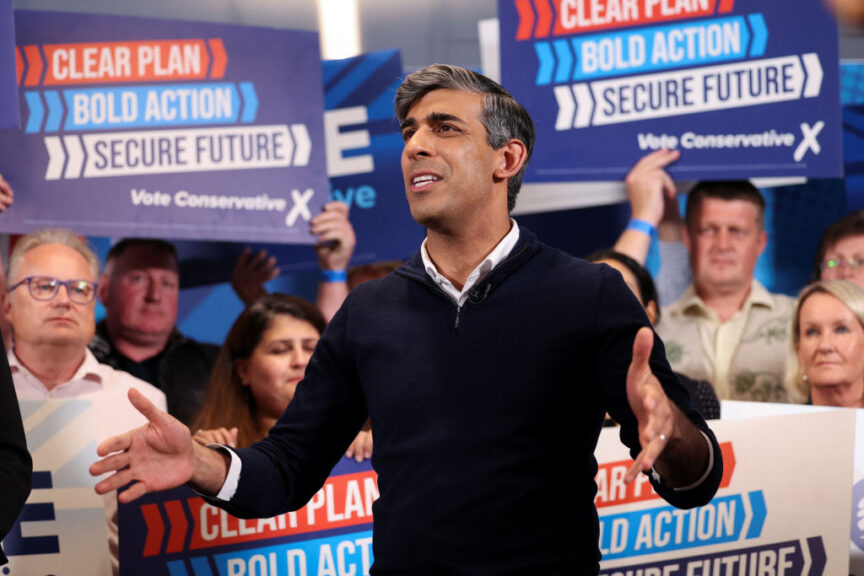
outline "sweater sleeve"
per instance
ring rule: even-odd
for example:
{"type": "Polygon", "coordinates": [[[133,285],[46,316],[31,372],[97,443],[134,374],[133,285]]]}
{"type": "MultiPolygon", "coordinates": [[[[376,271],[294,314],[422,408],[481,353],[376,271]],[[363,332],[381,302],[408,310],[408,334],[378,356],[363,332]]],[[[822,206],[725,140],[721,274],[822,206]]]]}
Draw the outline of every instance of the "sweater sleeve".
{"type": "MultiPolygon", "coordinates": [[[[602,387],[608,413],[620,424],[620,439],[630,450],[631,456],[635,459],[641,450],[638,434],[638,422],[630,407],[626,390],[626,375],[632,356],[632,348],[636,333],[643,326],[651,326],[643,309],[617,272],[608,268],[601,273],[598,309],[604,311],[598,318],[598,333],[599,347],[597,372],[598,376],[597,383],[602,387]]],[[[700,484],[686,490],[674,490],[664,486],[651,477],[651,483],[658,494],[671,504],[680,508],[689,508],[703,505],[710,501],[719,486],[722,475],[722,457],[717,439],[704,420],[691,404],[690,396],[668,365],[663,344],[656,332],[649,364],[653,373],[659,380],[666,394],[696,427],[703,431],[711,444],[714,455],[712,467],[707,476],[700,484]]]]}
{"type": "Polygon", "coordinates": [[[236,492],[230,501],[210,501],[237,517],[268,517],[302,507],[323,484],[367,418],[367,407],[357,376],[347,335],[350,305],[347,301],[324,331],[291,403],[266,438],[250,447],[238,450],[242,465],[236,492]]]}

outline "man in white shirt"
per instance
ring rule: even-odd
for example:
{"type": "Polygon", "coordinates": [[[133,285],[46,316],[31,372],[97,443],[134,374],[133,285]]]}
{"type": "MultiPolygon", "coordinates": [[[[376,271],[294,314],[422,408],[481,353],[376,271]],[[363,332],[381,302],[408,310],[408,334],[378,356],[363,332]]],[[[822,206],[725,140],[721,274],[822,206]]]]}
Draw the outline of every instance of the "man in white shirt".
{"type": "MultiPolygon", "coordinates": [[[[17,395],[20,400],[80,398],[91,400],[95,416],[92,420],[95,439],[101,441],[127,428],[132,421],[144,423],[144,419],[124,401],[128,390],[134,387],[159,406],[166,407],[165,395],[153,386],[130,375],[98,362],[87,347],[95,328],[94,308],[99,261],[83,240],[70,230],[46,229],[22,237],[16,244],[9,261],[7,290],[4,294],[3,313],[15,330],[15,343],[8,356],[17,395]]],[[[113,565],[116,573],[116,495],[112,493],[105,496],[113,565]]]]}

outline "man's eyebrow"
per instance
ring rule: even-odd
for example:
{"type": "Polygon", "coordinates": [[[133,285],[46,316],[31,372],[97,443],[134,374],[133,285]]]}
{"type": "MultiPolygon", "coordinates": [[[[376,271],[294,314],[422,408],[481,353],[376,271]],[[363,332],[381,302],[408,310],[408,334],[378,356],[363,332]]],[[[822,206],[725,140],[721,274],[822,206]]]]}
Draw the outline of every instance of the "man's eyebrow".
{"type": "Polygon", "coordinates": [[[431,123],[438,124],[444,122],[454,122],[462,124],[466,124],[466,122],[460,118],[454,115],[446,113],[437,112],[433,112],[427,116],[427,120],[431,123]]]}
{"type": "MultiPolygon", "coordinates": [[[[452,114],[440,112],[433,112],[426,116],[426,121],[430,124],[440,124],[446,122],[452,122],[467,125],[466,121],[452,114]]],[[[403,130],[406,128],[416,126],[418,123],[416,119],[412,117],[413,118],[408,118],[401,123],[400,129],[403,130]]]]}

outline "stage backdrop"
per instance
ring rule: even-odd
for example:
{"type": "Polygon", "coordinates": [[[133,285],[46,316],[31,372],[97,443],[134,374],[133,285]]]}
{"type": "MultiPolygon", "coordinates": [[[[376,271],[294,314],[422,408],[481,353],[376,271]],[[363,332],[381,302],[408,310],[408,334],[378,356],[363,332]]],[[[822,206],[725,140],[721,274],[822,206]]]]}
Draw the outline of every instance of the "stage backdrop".
{"type": "Polygon", "coordinates": [[[394,116],[393,108],[396,91],[402,79],[399,51],[386,51],[361,55],[353,58],[322,62],[323,69],[326,111],[324,118],[328,173],[331,184],[331,198],[348,203],[351,208],[351,221],[357,234],[357,246],[352,265],[392,259],[405,259],[418,248],[426,232],[411,218],[406,199],[400,161],[403,144],[400,127],[394,116]]]}
{"type": "MultiPolygon", "coordinates": [[[[12,0],[0,0],[0,129],[15,128],[19,126],[18,98],[16,82],[16,57],[21,58],[15,49],[15,42],[12,0]]],[[[17,72],[20,74],[20,65],[17,72]]]]}
{"type": "Polygon", "coordinates": [[[326,200],[327,188],[322,118],[323,108],[317,33],[234,26],[94,15],[17,11],[15,16],[16,36],[24,68],[19,86],[23,129],[0,133],[0,169],[16,191],[16,203],[0,215],[0,231],[19,233],[50,225],[64,225],[94,236],[135,236],[310,243],[307,222],[326,200]]]}
{"type": "Polygon", "coordinates": [[[841,125],[838,77],[838,47],[836,22],[820,0],[802,0],[791,5],[787,0],[499,0],[502,82],[531,113],[537,126],[537,146],[525,180],[536,182],[621,179],[642,155],[660,148],[682,149],[682,159],[669,169],[675,180],[722,179],[784,176],[835,177],[842,175],[841,125]]]}

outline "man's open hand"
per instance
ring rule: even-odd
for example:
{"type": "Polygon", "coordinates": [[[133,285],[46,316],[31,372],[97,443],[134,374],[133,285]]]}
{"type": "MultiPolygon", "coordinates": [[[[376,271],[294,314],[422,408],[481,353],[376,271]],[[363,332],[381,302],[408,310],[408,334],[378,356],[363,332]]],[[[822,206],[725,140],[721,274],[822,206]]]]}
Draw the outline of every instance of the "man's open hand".
{"type": "Polygon", "coordinates": [[[627,373],[627,394],[629,403],[638,421],[639,440],[642,449],[625,477],[625,482],[630,483],[640,471],[650,470],[672,436],[675,428],[675,416],[671,402],[664,392],[658,380],[651,371],[649,362],[654,340],[653,330],[644,326],[637,332],[634,342],[632,360],[627,373]]]}
{"type": "Polygon", "coordinates": [[[104,494],[133,482],[132,486],[119,495],[118,500],[122,503],[128,503],[150,492],[170,489],[188,482],[193,475],[193,455],[194,443],[187,427],[178,420],[160,410],[141,393],[132,387],[127,395],[133,406],[149,420],[145,425],[109,439],[97,446],[97,454],[103,458],[89,467],[91,475],[97,476],[107,473],[112,473],[94,487],[97,493],[104,494]]]}

